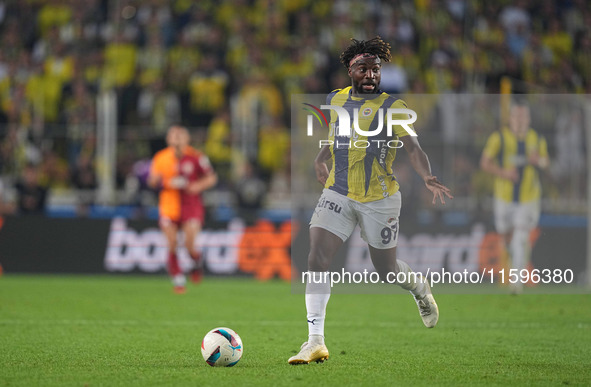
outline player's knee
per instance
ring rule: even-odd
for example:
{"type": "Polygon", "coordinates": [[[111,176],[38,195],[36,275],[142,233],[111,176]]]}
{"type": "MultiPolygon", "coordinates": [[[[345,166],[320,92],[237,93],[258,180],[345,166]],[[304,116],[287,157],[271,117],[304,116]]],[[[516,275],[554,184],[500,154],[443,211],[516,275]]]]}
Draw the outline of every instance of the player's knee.
{"type": "Polygon", "coordinates": [[[168,240],[168,246],[170,251],[176,251],[176,250],[178,246],[176,240],[168,240]]]}
{"type": "Polygon", "coordinates": [[[324,255],[316,252],[310,252],[308,259],[308,270],[313,271],[328,271],[330,263],[330,259],[324,255]]]}

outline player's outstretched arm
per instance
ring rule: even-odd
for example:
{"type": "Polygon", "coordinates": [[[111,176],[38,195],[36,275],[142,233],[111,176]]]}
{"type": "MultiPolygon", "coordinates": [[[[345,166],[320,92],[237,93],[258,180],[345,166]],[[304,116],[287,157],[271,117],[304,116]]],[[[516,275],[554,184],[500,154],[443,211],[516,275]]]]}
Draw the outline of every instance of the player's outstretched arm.
{"type": "Polygon", "coordinates": [[[437,177],[432,175],[429,161],[427,155],[422,149],[416,137],[412,136],[404,136],[404,147],[408,153],[412,165],[416,172],[422,177],[426,187],[432,192],[433,196],[432,204],[436,204],[438,198],[442,204],[445,204],[445,195],[452,200],[451,190],[440,182],[437,177]]]}
{"type": "Polygon", "coordinates": [[[154,189],[155,189],[159,188],[161,181],[161,179],[159,175],[154,174],[150,173],[150,174],[148,177],[147,182],[148,186],[154,189]]]}
{"type": "Polygon", "coordinates": [[[540,156],[539,153],[535,152],[529,156],[528,159],[529,163],[535,167],[540,169],[543,170],[547,170],[549,166],[549,158],[540,156]]]}
{"type": "Polygon", "coordinates": [[[326,162],[331,156],[330,150],[328,145],[324,145],[321,149],[314,161],[315,170],[317,179],[322,185],[325,185],[329,175],[329,171],[326,162]]]}
{"type": "Polygon", "coordinates": [[[484,171],[491,174],[499,177],[505,179],[509,180],[513,182],[517,182],[519,178],[517,171],[515,167],[507,168],[503,168],[498,165],[493,158],[483,153],[481,157],[480,164],[480,168],[484,171]]]}
{"type": "Polygon", "coordinates": [[[190,183],[187,187],[187,191],[191,194],[195,195],[215,186],[218,181],[218,175],[214,172],[212,172],[199,179],[195,181],[190,183]]]}
{"type": "Polygon", "coordinates": [[[147,183],[151,188],[156,189],[163,189],[161,188],[170,189],[178,189],[176,190],[184,189],[187,185],[187,181],[185,177],[179,176],[172,177],[165,180],[160,173],[152,170],[148,176],[147,183]]]}
{"type": "Polygon", "coordinates": [[[158,169],[158,164],[156,160],[153,160],[150,169],[147,181],[148,186],[154,189],[159,189],[162,183],[162,177],[158,169]]]}
{"type": "Polygon", "coordinates": [[[150,168],[149,174],[147,180],[147,185],[156,190],[161,189],[183,189],[186,185],[186,180],[181,176],[177,176],[170,178],[165,178],[166,173],[168,169],[172,168],[157,154],[153,159],[150,168]]]}

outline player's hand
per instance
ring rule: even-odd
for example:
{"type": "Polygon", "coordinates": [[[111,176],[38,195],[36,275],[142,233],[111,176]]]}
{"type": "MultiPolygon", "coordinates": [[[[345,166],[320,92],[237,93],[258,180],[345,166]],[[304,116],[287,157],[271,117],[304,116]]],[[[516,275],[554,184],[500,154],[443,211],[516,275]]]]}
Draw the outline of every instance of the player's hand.
{"type": "Polygon", "coordinates": [[[202,185],[199,181],[195,181],[193,182],[188,184],[187,189],[186,187],[186,192],[192,195],[196,195],[202,192],[203,191],[202,186],[202,185]]]}
{"type": "Polygon", "coordinates": [[[426,176],[424,180],[426,187],[433,193],[433,197],[432,204],[435,205],[438,197],[442,204],[445,204],[445,197],[446,195],[449,199],[453,199],[450,189],[437,180],[436,176],[426,176]]]}
{"type": "Polygon", "coordinates": [[[534,152],[528,156],[528,162],[534,166],[539,168],[544,169],[548,166],[548,159],[544,157],[540,157],[538,153],[534,152]]]}
{"type": "Polygon", "coordinates": [[[151,173],[148,177],[147,182],[148,186],[154,189],[159,189],[161,184],[162,179],[160,175],[151,173]]]}
{"type": "Polygon", "coordinates": [[[501,171],[501,177],[505,179],[509,180],[515,183],[519,180],[519,175],[516,168],[512,167],[514,168],[506,168],[502,170],[501,171]]]}
{"type": "Polygon", "coordinates": [[[528,162],[533,165],[536,166],[538,166],[539,160],[539,156],[538,154],[534,152],[528,156],[528,162]]]}
{"type": "Polygon", "coordinates": [[[182,176],[178,176],[171,178],[169,181],[169,186],[174,189],[183,189],[187,186],[188,182],[186,178],[182,176]]]}
{"type": "Polygon", "coordinates": [[[323,186],[325,185],[329,175],[329,171],[327,166],[325,162],[315,162],[315,170],[318,183],[319,181],[323,186]]]}

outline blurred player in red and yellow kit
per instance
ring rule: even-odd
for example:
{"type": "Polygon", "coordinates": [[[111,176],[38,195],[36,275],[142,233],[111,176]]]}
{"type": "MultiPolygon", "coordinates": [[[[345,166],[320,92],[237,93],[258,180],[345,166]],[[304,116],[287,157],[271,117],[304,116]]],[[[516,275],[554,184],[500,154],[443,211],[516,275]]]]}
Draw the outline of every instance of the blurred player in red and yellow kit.
{"type": "Polygon", "coordinates": [[[200,193],[217,184],[217,176],[211,166],[207,157],[189,145],[190,139],[189,133],[186,128],[179,126],[172,126],[168,131],[166,139],[168,147],[156,153],[152,161],[147,184],[154,188],[160,188],[159,201],[159,225],[167,240],[169,249],[168,262],[168,270],[173,279],[174,288],[177,293],[183,293],[185,289],[185,277],[179,265],[176,252],[178,231],[180,227],[185,235],[185,246],[195,263],[192,273],[192,279],[195,283],[200,281],[202,273],[202,265],[201,258],[195,247],[195,240],[202,227],[204,220],[204,210],[200,193]]]}

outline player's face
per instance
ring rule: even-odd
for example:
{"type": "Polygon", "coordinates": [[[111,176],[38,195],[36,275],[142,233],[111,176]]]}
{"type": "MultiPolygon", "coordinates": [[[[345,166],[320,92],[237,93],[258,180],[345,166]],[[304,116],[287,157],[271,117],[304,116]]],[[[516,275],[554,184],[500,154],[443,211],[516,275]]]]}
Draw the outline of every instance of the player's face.
{"type": "Polygon", "coordinates": [[[530,124],[530,112],[529,107],[525,106],[512,106],[509,123],[511,129],[516,135],[521,136],[525,134],[529,128],[530,124]]]}
{"type": "Polygon", "coordinates": [[[172,147],[178,147],[180,143],[180,131],[176,128],[172,128],[168,131],[166,141],[167,139],[167,144],[172,147]]]}
{"type": "Polygon", "coordinates": [[[189,137],[187,132],[184,128],[178,127],[173,127],[169,129],[167,136],[167,145],[179,149],[184,147],[184,146],[188,145],[189,141],[189,137]]]}
{"type": "Polygon", "coordinates": [[[377,58],[363,58],[351,66],[349,70],[349,75],[352,80],[352,84],[353,92],[357,94],[368,94],[377,93],[381,79],[381,59],[376,57],[377,58]]]}

